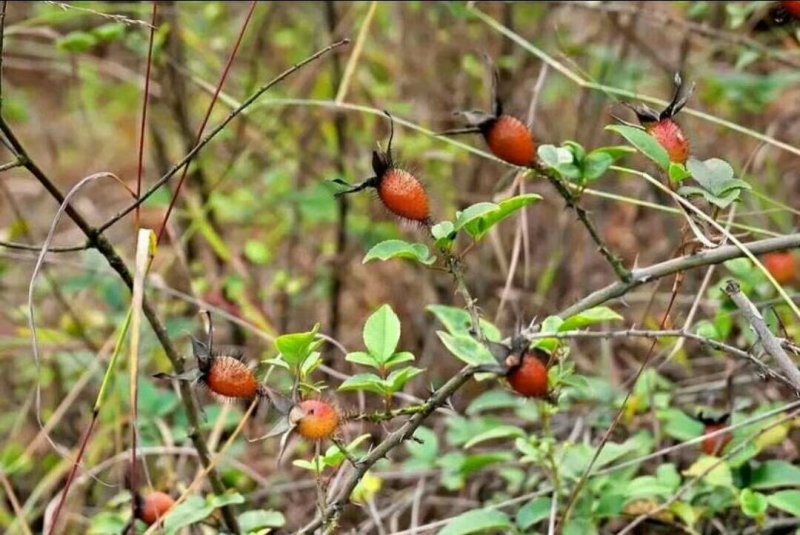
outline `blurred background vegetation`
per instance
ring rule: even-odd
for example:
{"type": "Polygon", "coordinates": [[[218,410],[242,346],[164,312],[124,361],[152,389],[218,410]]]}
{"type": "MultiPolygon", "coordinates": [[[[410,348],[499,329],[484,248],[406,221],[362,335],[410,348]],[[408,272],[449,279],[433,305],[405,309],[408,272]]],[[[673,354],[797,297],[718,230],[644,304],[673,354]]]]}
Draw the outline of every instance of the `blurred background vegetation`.
{"type": "MultiPolygon", "coordinates": [[[[733,124],[735,129],[688,113],[679,117],[697,157],[725,159],[752,187],[736,210],[734,231],[743,241],[797,232],[800,191],[800,47],[797,22],[775,22],[775,2],[584,2],[478,3],[474,8],[460,2],[259,2],[209,124],[216,124],[260,85],[337,38],[348,37],[363,47],[353,63],[354,44],[306,67],[270,91],[205,148],[193,163],[151,273],[148,291],[177,345],[189,355],[189,333],[202,333],[198,309],[215,311],[218,341],[241,347],[252,363],[276,356],[271,337],[322,325],[322,332],[352,351],[361,348],[362,324],[384,302],[397,311],[403,327],[400,348],[414,353],[425,374],[409,384],[405,392],[422,399],[461,367],[439,343],[430,304],[462,306],[448,275],[399,261],[361,264],[370,246],[392,237],[424,242],[423,230],[397,222],[370,194],[335,200],[332,178],[357,182],[370,175],[371,150],[389,134],[383,108],[415,127],[396,125],[395,152],[426,184],[435,220],[450,219],[469,204],[507,197],[514,170],[428,133],[458,126],[453,111],[489,107],[490,86],[483,54],[496,59],[506,111],[523,118],[536,94],[534,133],[542,144],[574,140],[589,149],[622,141],[603,127],[619,117],[635,120],[616,95],[576,84],[553,64],[601,85],[668,100],[676,70],[698,85],[689,107],[733,124]],[[480,11],[536,48],[516,43],[475,14],[480,11]],[[793,153],[751,135],[758,132],[796,148],[793,153]]],[[[50,255],[34,296],[43,356],[41,371],[32,362],[25,302],[36,253],[0,247],[1,473],[0,526],[12,534],[41,530],[45,509],[62,487],[91,411],[115,336],[127,313],[129,292],[94,250],[50,255]],[[34,411],[37,374],[43,389],[42,416],[63,451],[57,453],[43,438],[34,411]],[[26,513],[20,523],[13,501],[26,513]]],[[[2,80],[3,114],[36,161],[64,192],[90,173],[110,170],[135,190],[141,109],[152,5],[145,2],[10,2],[7,7],[2,80]]],[[[495,382],[470,383],[451,401],[462,416],[434,416],[411,443],[372,470],[360,507],[342,517],[343,528],[383,534],[429,524],[417,533],[435,531],[457,514],[531,494],[543,484],[537,466],[499,442],[465,449],[464,444],[485,430],[510,423],[532,432],[539,428],[537,406],[514,398],[495,382]]],[[[504,223],[467,257],[467,281],[485,316],[509,335],[520,324],[555,312],[616,279],[583,228],[546,182],[528,179],[518,188],[543,195],[543,201],[504,223]]],[[[145,148],[145,189],[189,150],[249,6],[246,2],[159,2],[145,148]]],[[[787,392],[718,355],[688,343],[677,356],[639,381],[637,404],[625,417],[614,462],[699,436],[697,407],[724,409],[733,383],[738,419],[779,407],[787,392]]],[[[631,266],[661,262],[676,254],[682,221],[667,197],[634,175],[611,171],[581,196],[608,244],[631,266]]],[[[647,350],[649,341],[623,339],[574,343],[572,357],[587,383],[554,420],[554,436],[577,443],[596,438],[608,425],[628,379],[647,350]]],[[[315,514],[315,476],[287,462],[276,467],[277,440],[250,443],[240,436],[226,454],[222,480],[246,500],[239,510],[280,510],[290,532],[315,514]]],[[[177,494],[190,482],[197,463],[187,444],[188,423],[175,391],[145,375],[140,386],[141,446],[167,449],[146,457],[154,488],[177,494]]],[[[97,476],[78,481],[67,502],[67,532],[118,533],[128,515],[123,462],[118,461],[97,476]]],[[[58,206],[23,168],[12,168],[0,176],[0,241],[41,244],[58,206]]],[[[690,532],[742,533],[757,523],[791,525],[791,507],[746,511],[739,502],[747,483],[737,479],[737,493],[710,492],[650,530],[679,525],[690,532]]],[[[716,282],[736,275],[756,302],[770,302],[777,294],[747,261],[720,267],[699,303],[699,328],[746,349],[752,339],[720,297],[716,282]]],[[[118,373],[85,456],[85,467],[94,467],[127,450],[128,402],[127,374],[118,373]]],[[[631,503],[660,504],[672,489],[586,505],[575,532],[612,532],[631,503]]],[[[110,181],[85,188],[73,204],[96,225],[130,204],[130,195],[110,181]]],[[[633,291],[625,299],[625,324],[655,327],[670,297],[667,281],[633,291]]],[[[741,464],[775,461],[798,472],[798,426],[788,423],[741,464]]],[[[645,475],[678,479],[698,452],[690,448],[629,468],[621,482],[645,475]]],[[[237,404],[220,405],[201,393],[213,447],[230,435],[245,410],[237,404]]],[[[504,509],[521,532],[543,532],[551,503],[523,499],[504,509]]],[[[680,326],[697,294],[704,272],[688,272],[671,320],[680,326]]],[[[174,180],[143,205],[141,225],[158,227],[175,186],[174,180]]],[[[169,371],[169,364],[151,331],[145,330],[141,355],[144,372],[169,371]]],[[[130,261],[135,245],[134,217],[128,215],[106,233],[130,261]]],[[[332,386],[322,394],[346,411],[359,407],[358,396],[334,393],[340,377],[318,374],[332,386]]],[[[357,371],[334,344],[323,346],[324,362],[341,375],[357,371]]],[[[57,228],[54,246],[83,245],[85,237],[66,219],[57,228]]],[[[350,439],[366,431],[379,438],[394,427],[358,423],[344,430],[350,439]]],[[[250,438],[263,434],[268,423],[257,415],[243,433],[250,438]]],[[[309,459],[313,448],[297,442],[286,456],[309,459]]],[[[777,305],[789,337],[797,333],[798,322],[777,305]]],[[[648,160],[634,154],[624,161],[631,168],[649,170],[648,160]]],[[[800,476],[784,484],[759,488],[800,488],[800,476]]],[[[458,138],[482,151],[481,139],[458,138]]],[[[674,341],[657,347],[663,355],[672,352],[674,341]]]]}

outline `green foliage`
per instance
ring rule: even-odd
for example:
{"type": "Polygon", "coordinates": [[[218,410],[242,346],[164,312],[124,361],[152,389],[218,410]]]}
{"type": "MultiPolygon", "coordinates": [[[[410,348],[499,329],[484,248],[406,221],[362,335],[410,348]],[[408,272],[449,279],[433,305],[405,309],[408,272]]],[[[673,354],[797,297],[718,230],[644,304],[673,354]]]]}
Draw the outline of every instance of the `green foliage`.
{"type": "Polygon", "coordinates": [[[447,524],[439,533],[439,535],[465,535],[500,531],[507,532],[513,530],[513,525],[509,517],[501,511],[492,509],[480,509],[464,513],[456,517],[447,524]]]}
{"type": "Polygon", "coordinates": [[[195,524],[204,520],[213,514],[217,509],[226,505],[244,503],[245,500],[243,496],[234,492],[221,496],[217,496],[212,494],[208,495],[204,498],[200,496],[190,496],[183,502],[170,511],[164,521],[164,531],[169,535],[173,535],[178,533],[182,529],[195,524]]]}
{"type": "Polygon", "coordinates": [[[734,178],[733,168],[726,162],[717,158],[713,158],[703,161],[692,158],[687,163],[686,167],[700,187],[684,186],[677,190],[679,194],[688,197],[699,195],[703,197],[710,203],[722,209],[726,208],[733,202],[739,199],[742,191],[751,189],[748,183],[742,180],[734,178]]]}
{"type": "Polygon", "coordinates": [[[541,196],[534,194],[524,194],[504,200],[498,203],[483,202],[473,205],[458,213],[453,229],[457,232],[463,229],[476,241],[482,239],[490,229],[519,210],[541,200],[541,196]]]}
{"type": "Polygon", "coordinates": [[[593,150],[587,154],[586,150],[580,145],[573,141],[566,141],[560,148],[553,145],[541,145],[537,150],[538,158],[544,165],[557,173],[561,178],[580,186],[586,186],[602,177],[608,170],[613,163],[628,153],[633,152],[630,148],[622,146],[603,147],[593,150]]]}
{"type": "Polygon", "coordinates": [[[668,153],[659,143],[656,139],[642,129],[624,125],[610,125],[605,128],[622,136],[639,151],[647,157],[655,162],[664,170],[668,170],[670,166],[670,161],[668,153]]]}
{"type": "Polygon", "coordinates": [[[417,243],[409,243],[402,240],[393,239],[381,242],[371,248],[363,259],[363,263],[377,260],[384,261],[394,258],[400,258],[415,261],[425,265],[430,265],[435,262],[436,257],[431,255],[428,249],[425,245],[417,243]]]}
{"type": "MultiPolygon", "coordinates": [[[[347,458],[344,452],[336,445],[332,445],[327,449],[325,453],[319,456],[314,456],[311,461],[303,459],[297,459],[293,461],[293,465],[299,468],[317,473],[321,473],[328,468],[338,468],[347,458]]],[[[357,437],[344,447],[350,455],[356,455],[359,446],[372,436],[367,433],[357,437]]]]}

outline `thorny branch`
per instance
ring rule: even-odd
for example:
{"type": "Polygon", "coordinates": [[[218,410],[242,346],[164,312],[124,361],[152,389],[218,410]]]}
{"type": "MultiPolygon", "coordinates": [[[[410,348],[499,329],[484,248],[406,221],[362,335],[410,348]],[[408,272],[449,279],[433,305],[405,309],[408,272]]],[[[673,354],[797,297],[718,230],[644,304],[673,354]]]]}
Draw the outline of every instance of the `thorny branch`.
{"type": "MultiPolygon", "coordinates": [[[[343,39],[324,48],[288,69],[260,88],[231,113],[193,148],[184,158],[133,204],[99,228],[94,227],[70,204],[65,202],[65,197],[56,185],[31,158],[4,118],[0,114],[0,131],[4,135],[16,158],[59,204],[65,204],[64,211],[86,236],[88,246],[100,252],[130,290],[134,282],[129,268],[110,242],[102,233],[106,229],[137,207],[173,176],[215,136],[220,132],[237,116],[269,89],[297,70],[332,50],[350,41],[343,39]]],[[[189,384],[181,381],[179,387],[191,430],[190,436],[202,465],[207,469],[210,465],[210,454],[206,443],[200,432],[199,412],[189,384]]],[[[142,310],[172,365],[175,373],[179,374],[184,372],[183,359],[170,339],[165,326],[145,296],[142,305],[142,310]]],[[[237,521],[229,506],[221,508],[226,526],[233,533],[240,533],[237,521]]],[[[208,478],[214,492],[218,494],[224,493],[225,487],[213,467],[208,473],[208,478]]]]}

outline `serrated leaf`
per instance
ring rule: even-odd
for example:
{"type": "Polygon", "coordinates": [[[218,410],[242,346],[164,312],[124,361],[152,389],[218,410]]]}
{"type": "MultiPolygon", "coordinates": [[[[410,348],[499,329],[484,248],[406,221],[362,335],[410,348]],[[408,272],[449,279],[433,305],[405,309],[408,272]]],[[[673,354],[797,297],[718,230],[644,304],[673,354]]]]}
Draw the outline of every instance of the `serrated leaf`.
{"type": "Polygon", "coordinates": [[[366,347],[379,364],[386,362],[394,353],[398,345],[401,332],[401,327],[399,319],[396,314],[387,303],[381,307],[369,317],[364,326],[363,333],[363,339],[366,347]]]}
{"type": "Polygon", "coordinates": [[[436,257],[431,255],[426,245],[417,243],[409,243],[402,240],[393,239],[381,242],[372,247],[367,253],[363,259],[363,264],[376,260],[384,261],[395,258],[411,260],[418,262],[425,265],[430,265],[435,262],[436,257]]]}
{"type": "Polygon", "coordinates": [[[490,509],[479,509],[466,512],[454,518],[440,531],[438,535],[465,535],[495,531],[499,530],[506,533],[511,532],[513,528],[511,521],[507,515],[501,511],[490,509]]]}
{"type": "Polygon", "coordinates": [[[514,438],[522,438],[526,436],[525,432],[521,429],[515,426],[509,425],[500,425],[477,435],[468,441],[464,446],[466,450],[482,442],[493,440],[513,437],[514,438]]]}
{"type": "Polygon", "coordinates": [[[612,321],[622,320],[623,317],[608,307],[602,306],[598,306],[579,313],[564,320],[562,324],[558,327],[558,332],[565,332],[584,328],[591,325],[612,321]]]}
{"type": "Polygon", "coordinates": [[[371,367],[375,368],[379,368],[380,364],[370,353],[364,352],[351,352],[346,355],[345,360],[353,363],[371,367]]]}
{"type": "Polygon", "coordinates": [[[667,151],[660,145],[656,139],[643,130],[638,128],[622,125],[609,125],[604,129],[612,131],[621,135],[632,145],[646,156],[658,164],[664,171],[668,169],[670,161],[667,151]]]}
{"type": "Polygon", "coordinates": [[[524,194],[501,201],[499,204],[494,205],[494,209],[488,211],[484,211],[481,215],[469,219],[462,226],[475,240],[479,240],[495,225],[514,214],[517,211],[541,200],[541,196],[534,194],[524,194]]]}
{"type": "Polygon", "coordinates": [[[767,496],[767,500],[770,506],[786,512],[796,517],[800,517],[800,491],[796,490],[786,490],[784,491],[780,491],[767,496]]]}
{"type": "MultiPolygon", "coordinates": [[[[437,318],[451,334],[463,334],[468,335],[471,327],[471,319],[469,313],[465,310],[460,308],[443,305],[429,305],[425,309],[434,314],[437,318]]],[[[481,318],[480,321],[481,329],[488,340],[493,341],[500,341],[502,336],[498,328],[488,321],[481,318]]]]}
{"type": "Polygon", "coordinates": [[[441,331],[437,331],[437,334],[449,351],[460,360],[470,365],[493,364],[497,362],[493,356],[485,346],[470,336],[464,335],[452,335],[446,332],[441,331]]]}
{"type": "Polygon", "coordinates": [[[369,373],[357,374],[348,378],[338,387],[337,391],[366,391],[381,395],[385,395],[388,393],[383,380],[377,375],[369,373]]]}

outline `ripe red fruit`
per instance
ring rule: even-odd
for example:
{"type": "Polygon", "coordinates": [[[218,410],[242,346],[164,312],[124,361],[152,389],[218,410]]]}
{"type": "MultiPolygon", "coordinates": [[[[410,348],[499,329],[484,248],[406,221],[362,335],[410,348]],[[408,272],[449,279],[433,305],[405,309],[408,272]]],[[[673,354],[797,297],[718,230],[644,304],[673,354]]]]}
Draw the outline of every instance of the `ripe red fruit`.
{"type": "Polygon", "coordinates": [[[548,357],[544,354],[538,351],[524,353],[521,362],[516,362],[515,358],[506,375],[506,379],[514,390],[525,397],[540,399],[546,399],[549,394],[549,387],[548,370],[544,361],[548,357]]]}
{"type": "Polygon", "coordinates": [[[763,264],[769,272],[778,283],[783,284],[790,282],[794,279],[796,272],[796,265],[795,256],[790,252],[787,251],[783,252],[776,252],[767,254],[764,258],[763,264]]]}
{"type": "MultiPolygon", "coordinates": [[[[733,438],[731,432],[725,432],[715,436],[703,438],[702,447],[702,451],[707,455],[719,455],[733,438]]],[[[704,436],[727,427],[727,422],[730,414],[725,414],[718,417],[712,417],[706,416],[701,413],[698,418],[704,425],[704,436]]]]}
{"type": "Polygon", "coordinates": [[[663,111],[657,112],[645,105],[628,105],[636,114],[639,121],[646,131],[655,138],[667,152],[671,162],[684,164],[688,159],[690,151],[690,145],[680,126],[672,118],[685,106],[694,88],[694,84],[685,91],[683,80],[679,73],[674,76],[675,90],[671,101],[663,111]]]}
{"type": "Polygon", "coordinates": [[[324,401],[318,400],[304,400],[294,407],[289,414],[290,423],[296,426],[297,431],[304,439],[316,441],[323,440],[331,437],[335,433],[339,426],[340,418],[338,411],[330,404],[324,401]]]}
{"type": "Polygon", "coordinates": [[[800,0],[785,0],[781,2],[784,9],[794,17],[800,20],[800,0]]]}
{"type": "Polygon", "coordinates": [[[219,355],[214,356],[210,368],[204,375],[202,380],[212,393],[225,398],[238,398],[251,400],[257,395],[259,388],[255,375],[243,362],[234,356],[219,355]]]}
{"type": "MultiPolygon", "coordinates": [[[[393,122],[391,115],[385,112],[390,121],[390,135],[386,152],[373,151],[372,165],[375,176],[371,177],[358,185],[336,194],[336,196],[357,192],[369,187],[376,188],[379,197],[387,209],[396,215],[404,219],[426,225],[430,225],[430,214],[428,198],[422,183],[412,174],[396,166],[392,156],[393,122]]],[[[337,178],[334,182],[349,186],[347,182],[337,178]]]]}
{"type": "Polygon", "coordinates": [[[439,135],[449,135],[471,133],[478,133],[482,134],[487,143],[490,150],[495,156],[506,162],[523,167],[531,166],[536,161],[536,142],[528,126],[515,117],[503,113],[503,104],[497,95],[498,75],[496,69],[492,69],[492,91],[493,113],[488,113],[476,110],[459,113],[468,121],[469,127],[444,132],[439,135]]]}
{"type": "Polygon", "coordinates": [[[536,156],[536,144],[530,130],[523,122],[516,118],[508,115],[502,115],[480,127],[483,135],[492,153],[499,158],[505,161],[518,166],[528,166],[534,163],[536,156]]]}
{"type": "Polygon", "coordinates": [[[164,517],[175,504],[175,500],[167,494],[162,492],[153,492],[144,497],[136,496],[137,503],[136,506],[136,516],[148,525],[152,525],[164,517]]]}

